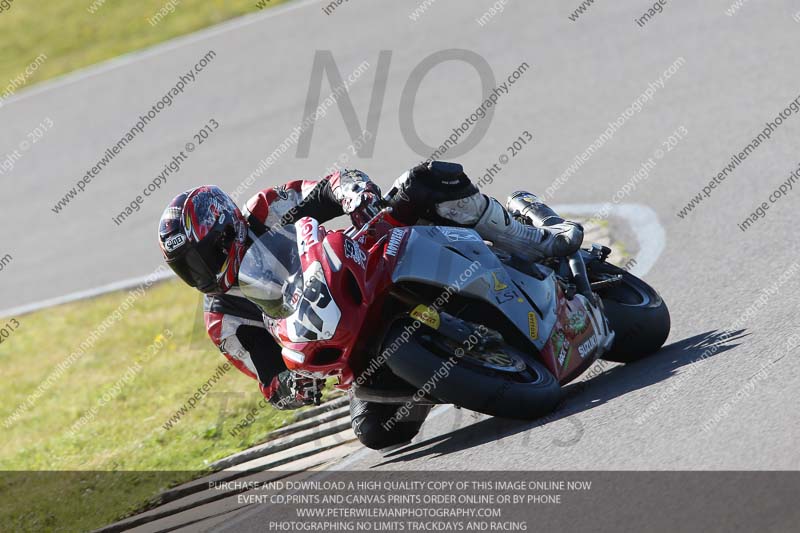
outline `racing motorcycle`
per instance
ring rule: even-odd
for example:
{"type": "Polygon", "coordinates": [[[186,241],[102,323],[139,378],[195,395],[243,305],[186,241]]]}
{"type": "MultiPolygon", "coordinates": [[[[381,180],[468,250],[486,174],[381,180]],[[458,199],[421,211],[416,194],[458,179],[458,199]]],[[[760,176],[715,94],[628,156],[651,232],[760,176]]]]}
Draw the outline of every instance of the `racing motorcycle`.
{"type": "Polygon", "coordinates": [[[553,258],[540,263],[524,263],[483,241],[476,231],[464,228],[433,226],[397,226],[386,207],[362,227],[330,232],[309,216],[292,225],[271,229],[249,247],[239,271],[239,284],[245,296],[263,309],[266,326],[281,346],[286,367],[300,374],[318,379],[338,377],[338,387],[368,401],[392,404],[414,403],[448,403],[490,415],[528,420],[552,411],[560,400],[560,387],[579,376],[598,358],[627,363],[658,350],[669,335],[670,323],[668,307],[656,291],[634,275],[607,262],[610,249],[596,244],[567,258],[553,258]]]}

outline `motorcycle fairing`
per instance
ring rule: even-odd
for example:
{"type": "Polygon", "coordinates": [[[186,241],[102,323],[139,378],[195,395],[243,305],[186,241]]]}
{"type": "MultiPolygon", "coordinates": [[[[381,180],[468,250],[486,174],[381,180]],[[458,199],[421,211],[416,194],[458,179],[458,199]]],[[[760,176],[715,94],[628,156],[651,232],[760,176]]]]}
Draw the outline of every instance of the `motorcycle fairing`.
{"type": "Polygon", "coordinates": [[[287,368],[319,377],[337,375],[340,379],[339,388],[347,388],[355,378],[350,363],[351,354],[358,351],[367,331],[374,331],[380,318],[379,310],[390,282],[390,264],[381,260],[381,253],[375,249],[367,249],[368,244],[361,239],[355,241],[338,231],[326,231],[323,227],[303,218],[298,224],[298,246],[305,279],[312,283],[306,283],[300,296],[303,300],[297,312],[285,319],[267,321],[270,331],[283,348],[284,358],[287,368]]]}
{"type": "Polygon", "coordinates": [[[544,279],[540,280],[505,266],[489,248],[474,230],[458,228],[459,235],[458,239],[448,238],[455,228],[431,226],[417,226],[405,229],[405,251],[398,259],[391,277],[393,283],[407,281],[423,283],[443,288],[453,287],[463,294],[485,302],[499,309],[539,350],[543,349],[556,320],[555,293],[555,276],[548,268],[544,279]],[[538,325],[538,336],[532,338],[528,312],[535,312],[538,325]],[[528,298],[535,302],[539,308],[531,307],[528,298]]]}
{"type": "Polygon", "coordinates": [[[285,319],[286,325],[286,335],[289,341],[297,343],[327,340],[332,338],[341,318],[341,311],[332,297],[320,261],[314,261],[304,269],[305,290],[296,296],[301,299],[297,311],[285,319]]]}
{"type": "Polygon", "coordinates": [[[571,302],[565,298],[551,269],[538,265],[543,279],[538,279],[503,264],[476,232],[472,229],[431,226],[417,226],[403,229],[403,240],[395,245],[404,247],[392,271],[392,282],[416,282],[443,288],[453,287],[460,293],[488,303],[500,311],[543,355],[543,361],[559,380],[563,381],[585,369],[591,361],[586,359],[591,350],[582,357],[578,356],[578,347],[589,350],[588,343],[596,338],[587,303],[578,294],[571,302]]]}
{"type": "Polygon", "coordinates": [[[567,382],[585,370],[595,358],[599,344],[599,340],[594,323],[591,318],[588,301],[581,295],[577,293],[571,301],[566,298],[558,286],[557,308],[556,312],[557,316],[556,324],[542,353],[543,360],[561,382],[567,382]]]}

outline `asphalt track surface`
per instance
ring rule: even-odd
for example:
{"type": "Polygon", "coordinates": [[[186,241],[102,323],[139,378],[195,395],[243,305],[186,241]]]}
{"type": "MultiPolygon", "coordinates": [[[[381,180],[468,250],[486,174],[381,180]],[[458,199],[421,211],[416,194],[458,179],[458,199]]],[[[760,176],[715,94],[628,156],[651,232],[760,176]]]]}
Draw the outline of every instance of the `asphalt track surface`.
{"type": "MultiPolygon", "coordinates": [[[[727,16],[728,0],[669,4],[642,29],[633,20],[647,9],[647,2],[596,2],[574,23],[567,18],[577,3],[508,1],[504,10],[481,27],[476,21],[491,3],[438,0],[415,22],[408,17],[417,3],[348,1],[326,16],[319,2],[301,2],[249,17],[19,94],[0,109],[0,146],[14,148],[36,124],[49,117],[55,125],[3,178],[1,250],[14,258],[0,273],[0,291],[6,308],[147,274],[160,263],[155,234],[157,217],[173,194],[204,181],[233,189],[301,122],[315,50],[330,50],[343,77],[367,60],[371,67],[349,90],[362,126],[370,103],[379,50],[393,51],[373,156],[350,160],[384,186],[423,156],[409,148],[400,131],[400,96],[413,68],[432,53],[453,48],[472,50],[487,60],[499,83],[524,61],[532,66],[498,103],[485,138],[458,159],[477,179],[525,129],[535,137],[484,190],[501,198],[515,189],[544,190],[679,57],[686,61],[552,197],[554,204],[608,202],[666,139],[682,127],[688,133],[624,200],[653,209],[666,235],[666,246],[645,279],[659,290],[671,308],[672,331],[664,350],[646,360],[626,366],[613,366],[574,393],[552,420],[525,423],[495,420],[447,407],[428,422],[413,447],[386,457],[367,451],[348,461],[347,468],[409,470],[513,469],[549,470],[798,469],[800,433],[797,296],[800,285],[795,218],[799,192],[791,191],[745,232],[736,227],[798,167],[799,116],[789,118],[683,220],[675,214],[800,93],[800,25],[791,18],[798,6],[794,2],[748,3],[734,16],[727,16]],[[180,96],[59,215],[50,209],[128,128],[210,49],[217,57],[180,96]],[[221,125],[175,176],[120,227],[111,221],[212,117],[221,125]],[[720,345],[713,356],[697,361],[706,346],[720,345]]],[[[474,67],[452,60],[436,67],[422,82],[412,115],[418,132],[432,146],[440,143],[482,102],[481,85],[474,67]]],[[[252,190],[293,178],[319,176],[352,142],[336,105],[315,126],[309,157],[297,158],[293,147],[272,165],[252,190]]]]}

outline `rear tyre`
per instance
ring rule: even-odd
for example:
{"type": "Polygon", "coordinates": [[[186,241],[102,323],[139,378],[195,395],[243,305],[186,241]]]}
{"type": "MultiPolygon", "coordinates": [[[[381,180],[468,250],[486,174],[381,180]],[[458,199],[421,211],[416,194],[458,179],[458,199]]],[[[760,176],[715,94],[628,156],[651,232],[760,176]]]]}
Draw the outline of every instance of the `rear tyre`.
{"type": "Polygon", "coordinates": [[[407,322],[401,319],[393,325],[385,340],[385,346],[389,346],[396,342],[398,348],[387,360],[387,364],[394,374],[443,403],[449,403],[494,416],[519,419],[533,419],[547,414],[555,408],[561,397],[560,386],[552,374],[531,355],[525,354],[506,344],[499,344],[488,349],[471,349],[458,358],[454,356],[455,350],[433,330],[417,331],[405,343],[401,337],[407,322]]]}
{"type": "Polygon", "coordinates": [[[669,312],[666,304],[656,290],[640,279],[619,267],[599,261],[591,261],[586,266],[592,281],[598,281],[622,274],[621,283],[598,292],[603,302],[610,326],[615,332],[615,340],[610,350],[601,358],[611,361],[627,363],[640,359],[659,350],[668,337],[671,325],[669,312]]]}

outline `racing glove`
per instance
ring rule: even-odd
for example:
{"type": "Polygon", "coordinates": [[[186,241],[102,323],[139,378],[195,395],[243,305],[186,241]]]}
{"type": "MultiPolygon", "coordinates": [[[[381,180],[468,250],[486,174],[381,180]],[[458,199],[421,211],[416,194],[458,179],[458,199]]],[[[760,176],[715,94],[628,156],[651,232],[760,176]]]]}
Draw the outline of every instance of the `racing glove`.
{"type": "MultiPolygon", "coordinates": [[[[476,186],[469,180],[460,164],[437,161],[432,161],[417,166],[404,173],[394,182],[390,197],[389,204],[392,209],[391,217],[405,224],[415,224],[420,219],[436,222],[442,222],[441,218],[437,213],[437,206],[445,202],[452,201],[466,202],[471,197],[481,198],[476,186]]],[[[462,210],[460,204],[458,210],[462,210]]]]}
{"type": "Polygon", "coordinates": [[[338,176],[331,179],[331,186],[333,194],[342,207],[344,213],[349,215],[354,226],[361,227],[378,213],[381,208],[382,201],[380,188],[364,173],[358,170],[347,169],[340,171],[338,176]]]}

